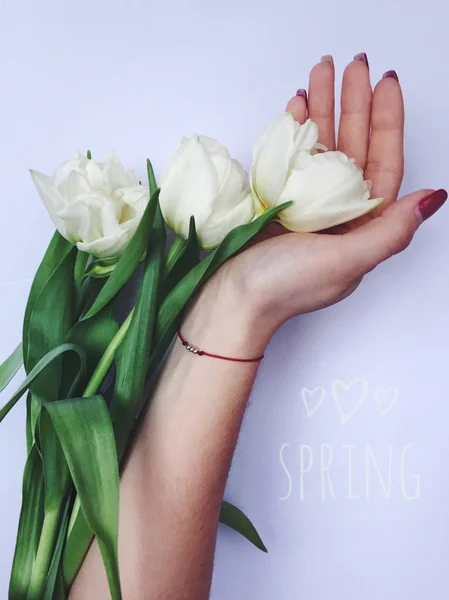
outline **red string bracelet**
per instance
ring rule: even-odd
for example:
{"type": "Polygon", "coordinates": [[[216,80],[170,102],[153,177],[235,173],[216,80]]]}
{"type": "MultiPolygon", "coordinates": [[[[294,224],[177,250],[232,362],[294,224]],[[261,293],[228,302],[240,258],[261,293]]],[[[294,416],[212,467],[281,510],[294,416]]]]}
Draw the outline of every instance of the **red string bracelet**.
{"type": "Polygon", "coordinates": [[[193,354],[200,356],[206,356],[212,358],[229,361],[235,362],[248,363],[253,362],[257,362],[261,361],[264,357],[264,355],[254,358],[245,359],[229,357],[215,354],[204,351],[191,344],[186,340],[184,338],[178,329],[178,336],[182,344],[187,350],[193,354]]]}

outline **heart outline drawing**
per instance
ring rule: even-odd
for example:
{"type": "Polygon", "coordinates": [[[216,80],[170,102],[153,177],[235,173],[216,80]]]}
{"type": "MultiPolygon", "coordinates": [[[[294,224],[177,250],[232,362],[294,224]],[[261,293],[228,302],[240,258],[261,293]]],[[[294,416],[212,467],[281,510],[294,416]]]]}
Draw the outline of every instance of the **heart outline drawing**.
{"type": "Polygon", "coordinates": [[[317,411],[321,406],[325,398],[326,394],[325,388],[319,386],[310,391],[308,388],[301,388],[301,396],[308,418],[311,418],[317,411]],[[310,400],[318,391],[320,395],[318,400],[312,408],[308,398],[309,396],[310,400]]]}
{"type": "Polygon", "coordinates": [[[350,383],[346,383],[341,380],[337,379],[332,382],[332,393],[334,400],[336,406],[340,415],[341,424],[347,423],[357,412],[363,404],[368,394],[368,382],[361,378],[354,378],[350,383]],[[355,385],[361,383],[362,385],[362,392],[358,400],[348,412],[345,412],[341,404],[338,389],[337,391],[337,386],[341,387],[347,392],[355,385]]]}
{"type": "Polygon", "coordinates": [[[392,387],[384,389],[379,388],[374,391],[374,397],[377,405],[379,408],[380,414],[383,418],[389,413],[396,404],[398,400],[399,394],[399,389],[396,387],[392,387]],[[385,404],[382,400],[381,396],[388,397],[389,404],[385,404]]]}

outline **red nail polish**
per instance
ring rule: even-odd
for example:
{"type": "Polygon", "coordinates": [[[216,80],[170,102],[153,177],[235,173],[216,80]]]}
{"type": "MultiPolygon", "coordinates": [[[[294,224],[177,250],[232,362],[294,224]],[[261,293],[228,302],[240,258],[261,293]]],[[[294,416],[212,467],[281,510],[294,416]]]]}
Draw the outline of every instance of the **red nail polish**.
{"type": "Polygon", "coordinates": [[[354,56],[354,61],[358,61],[366,63],[365,64],[368,68],[369,70],[369,64],[368,60],[367,55],[366,53],[359,53],[354,56]]]}
{"type": "Polygon", "coordinates": [[[304,89],[298,89],[296,93],[297,98],[298,97],[303,97],[306,102],[306,104],[308,99],[307,96],[307,91],[304,89]]]}
{"type": "Polygon", "coordinates": [[[439,189],[423,199],[417,204],[415,213],[416,212],[423,221],[428,219],[442,207],[446,200],[448,196],[447,191],[443,189],[439,189]]]}
{"type": "Polygon", "coordinates": [[[399,79],[397,74],[396,71],[392,70],[388,70],[390,71],[385,72],[382,78],[385,79],[390,78],[394,79],[399,82],[399,79]]]}

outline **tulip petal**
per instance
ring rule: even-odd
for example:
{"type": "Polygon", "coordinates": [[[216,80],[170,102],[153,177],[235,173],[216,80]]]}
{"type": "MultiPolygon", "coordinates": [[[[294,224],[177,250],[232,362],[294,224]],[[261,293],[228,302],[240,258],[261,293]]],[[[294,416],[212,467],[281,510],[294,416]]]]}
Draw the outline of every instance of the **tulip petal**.
{"type": "Polygon", "coordinates": [[[76,171],[71,171],[69,175],[67,180],[65,193],[69,203],[75,202],[78,197],[84,194],[89,194],[92,190],[90,183],[87,179],[83,174],[76,171]]]}
{"type": "Polygon", "coordinates": [[[105,190],[107,194],[110,194],[119,188],[130,187],[138,185],[138,181],[134,173],[125,170],[115,151],[113,151],[103,165],[103,173],[105,184],[105,190]]]}
{"type": "Polygon", "coordinates": [[[254,192],[265,206],[270,208],[279,204],[279,199],[286,181],[295,145],[295,138],[299,125],[294,119],[292,113],[285,113],[282,118],[269,128],[268,132],[264,137],[262,144],[258,146],[255,152],[253,164],[251,171],[251,185],[254,192]]]}
{"type": "Polygon", "coordinates": [[[292,213],[300,214],[322,210],[326,206],[342,203],[350,205],[354,201],[365,200],[369,199],[370,191],[370,184],[363,180],[363,172],[355,165],[354,161],[341,152],[327,152],[322,154],[318,154],[313,156],[301,153],[296,157],[295,164],[296,169],[291,172],[281,196],[282,201],[292,200],[296,203],[288,210],[292,213]]]}
{"type": "Polygon", "coordinates": [[[286,229],[296,232],[316,232],[348,222],[370,212],[380,205],[384,198],[378,198],[376,199],[366,200],[360,201],[354,204],[340,207],[330,208],[328,210],[304,215],[300,220],[296,219],[289,219],[288,216],[282,213],[288,213],[289,208],[279,214],[279,220],[286,229]]]}
{"type": "Polygon", "coordinates": [[[102,236],[100,211],[102,204],[106,201],[104,196],[91,194],[83,198],[82,196],[75,202],[67,206],[59,213],[59,217],[64,221],[67,233],[68,239],[74,243],[80,241],[89,243],[102,236]]]}
{"type": "Polygon", "coordinates": [[[81,165],[84,159],[78,155],[77,157],[70,159],[59,166],[55,171],[53,177],[53,185],[62,195],[65,194],[65,190],[66,182],[71,172],[74,171],[82,172],[81,165]]]}
{"type": "Polygon", "coordinates": [[[285,113],[283,113],[272,121],[266,129],[259,137],[254,144],[253,149],[253,156],[255,160],[259,155],[262,149],[265,145],[267,140],[272,132],[278,127],[285,117],[285,113]]]}
{"type": "Polygon", "coordinates": [[[294,163],[294,170],[291,172],[281,196],[282,201],[291,200],[295,203],[278,216],[282,223],[289,229],[293,231],[316,231],[349,221],[373,209],[380,203],[379,199],[369,200],[371,184],[363,179],[363,172],[356,165],[354,160],[347,157],[344,153],[333,151],[314,155],[300,153],[296,155],[294,163]]]}
{"type": "Polygon", "coordinates": [[[52,178],[49,177],[37,171],[30,170],[31,177],[40,197],[48,212],[55,226],[64,238],[66,235],[65,225],[58,215],[58,212],[64,208],[65,202],[63,198],[54,187],[52,178]]]}
{"type": "Polygon", "coordinates": [[[309,119],[306,122],[298,127],[295,139],[294,151],[295,153],[300,151],[305,152],[310,152],[316,147],[318,140],[319,133],[317,124],[313,121],[309,119]]]}
{"type": "Polygon", "coordinates": [[[183,137],[178,144],[167,162],[164,166],[161,172],[160,177],[160,185],[161,189],[165,184],[170,172],[175,164],[177,164],[180,159],[181,155],[187,150],[188,144],[190,140],[187,138],[183,137]]]}
{"type": "Polygon", "coordinates": [[[134,232],[131,230],[122,230],[116,235],[109,237],[99,238],[89,243],[78,242],[77,245],[78,249],[93,255],[99,258],[118,257],[122,254],[129,242],[134,232]]]}
{"type": "Polygon", "coordinates": [[[212,154],[216,154],[229,159],[230,155],[229,150],[223,145],[216,140],[210,137],[206,136],[199,136],[200,141],[204,145],[208,152],[212,154]]]}
{"type": "Polygon", "coordinates": [[[219,245],[228,233],[237,227],[251,222],[255,215],[255,208],[251,191],[248,189],[239,195],[238,201],[233,209],[224,213],[215,213],[199,232],[199,239],[202,247],[207,250],[211,250],[219,245]]]}
{"type": "Polygon", "coordinates": [[[119,214],[117,216],[118,223],[122,224],[137,217],[140,220],[146,208],[149,201],[149,189],[144,186],[135,186],[135,187],[119,189],[112,196],[116,202],[117,206],[120,210],[119,214]]]}
{"type": "Polygon", "coordinates": [[[176,152],[176,159],[171,161],[170,167],[164,174],[161,184],[161,191],[159,199],[162,213],[165,221],[178,235],[187,238],[188,234],[190,217],[194,216],[197,229],[199,231],[212,212],[218,189],[217,174],[210,155],[197,136],[185,142],[184,148],[180,149],[176,152]]]}
{"type": "Polygon", "coordinates": [[[103,191],[105,188],[105,180],[103,175],[103,171],[98,163],[91,159],[87,163],[85,168],[85,172],[88,180],[93,190],[103,191]]]}
{"type": "Polygon", "coordinates": [[[236,206],[241,200],[242,191],[247,187],[246,184],[247,174],[239,162],[219,155],[213,155],[212,160],[217,172],[219,187],[218,192],[214,206],[214,212],[225,212],[236,206]]]}
{"type": "Polygon", "coordinates": [[[113,201],[113,200],[109,198],[101,205],[100,210],[101,233],[102,237],[111,237],[117,234],[119,227],[119,222],[122,212],[122,208],[119,203],[113,201]]]}

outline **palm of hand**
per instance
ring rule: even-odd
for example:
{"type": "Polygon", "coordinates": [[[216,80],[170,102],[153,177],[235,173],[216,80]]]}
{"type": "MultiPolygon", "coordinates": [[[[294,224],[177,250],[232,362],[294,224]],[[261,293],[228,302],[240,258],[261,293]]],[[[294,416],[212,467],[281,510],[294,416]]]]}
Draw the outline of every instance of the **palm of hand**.
{"type": "Polygon", "coordinates": [[[340,226],[325,234],[288,233],[278,224],[272,224],[250,248],[231,261],[230,268],[234,278],[251,294],[263,298],[265,312],[274,311],[275,327],[293,315],[318,309],[343,299],[355,289],[363,276],[378,263],[404,248],[409,242],[420,221],[414,212],[417,202],[430,192],[416,192],[399,203],[395,203],[403,177],[404,108],[400,84],[390,71],[372,91],[368,66],[364,61],[356,59],[347,66],[343,77],[340,120],[337,142],[335,132],[334,69],[331,61],[323,60],[311,70],[308,104],[304,96],[296,96],[289,101],[287,108],[301,124],[309,117],[318,124],[320,135],[319,141],[332,150],[338,149],[355,158],[365,177],[373,183],[372,197],[384,197],[384,202],[375,211],[348,224],[340,226]]]}

